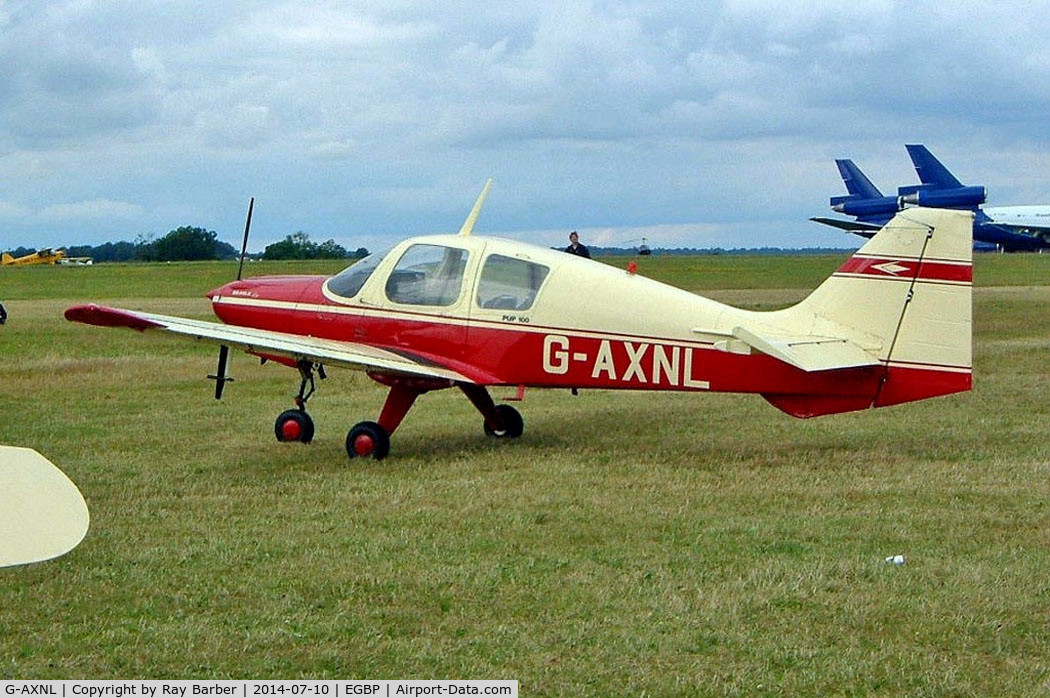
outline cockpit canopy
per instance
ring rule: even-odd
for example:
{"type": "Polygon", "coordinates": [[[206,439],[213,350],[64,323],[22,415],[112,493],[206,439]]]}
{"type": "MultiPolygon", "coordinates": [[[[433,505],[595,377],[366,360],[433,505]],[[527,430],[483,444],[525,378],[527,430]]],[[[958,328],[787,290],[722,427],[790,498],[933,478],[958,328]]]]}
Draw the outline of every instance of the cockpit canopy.
{"type": "MultiPolygon", "coordinates": [[[[463,295],[464,278],[471,255],[483,252],[449,245],[419,242],[408,246],[389,270],[381,286],[387,300],[396,304],[437,307],[449,307],[458,303],[463,295]]],[[[480,309],[525,310],[531,308],[551,267],[516,256],[491,253],[484,257],[480,272],[475,264],[471,273],[478,275],[474,303],[480,309]]],[[[355,298],[391,251],[386,250],[366,256],[327,281],[327,291],[341,299],[355,298]]]]}

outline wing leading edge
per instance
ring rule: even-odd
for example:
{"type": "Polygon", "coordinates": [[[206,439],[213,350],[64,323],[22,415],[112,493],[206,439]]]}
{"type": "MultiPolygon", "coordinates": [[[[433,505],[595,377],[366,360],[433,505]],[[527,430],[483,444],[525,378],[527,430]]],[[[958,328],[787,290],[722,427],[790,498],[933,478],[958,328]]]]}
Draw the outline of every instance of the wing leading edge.
{"type": "Polygon", "coordinates": [[[140,331],[161,330],[185,337],[216,344],[235,347],[256,355],[284,357],[296,361],[302,360],[359,370],[378,371],[416,377],[443,379],[461,383],[488,383],[487,377],[478,375],[470,376],[455,370],[429,362],[423,357],[407,355],[364,344],[331,340],[286,333],[107,307],[93,304],[70,307],[65,313],[66,319],[74,322],[109,327],[124,327],[140,331]]]}

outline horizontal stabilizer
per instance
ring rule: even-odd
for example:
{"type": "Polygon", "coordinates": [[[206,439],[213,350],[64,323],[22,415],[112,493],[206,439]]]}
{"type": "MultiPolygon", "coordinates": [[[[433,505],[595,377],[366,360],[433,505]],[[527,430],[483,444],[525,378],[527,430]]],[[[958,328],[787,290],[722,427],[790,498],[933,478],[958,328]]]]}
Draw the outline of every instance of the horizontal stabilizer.
{"type": "Polygon", "coordinates": [[[748,354],[753,349],[807,372],[813,372],[880,365],[879,361],[871,354],[852,342],[843,338],[811,335],[759,334],[738,325],[730,333],[702,328],[693,328],[693,332],[711,339],[716,348],[727,352],[748,354]]]}
{"type": "Polygon", "coordinates": [[[880,230],[881,226],[874,224],[857,221],[850,221],[839,219],[823,217],[811,217],[809,220],[840,229],[852,233],[869,233],[873,234],[880,230]]]}
{"type": "Polygon", "coordinates": [[[821,371],[877,365],[879,361],[854,343],[844,339],[806,335],[792,336],[761,336],[742,327],[735,327],[732,331],[733,336],[761,352],[785,362],[807,372],[821,371]]]}

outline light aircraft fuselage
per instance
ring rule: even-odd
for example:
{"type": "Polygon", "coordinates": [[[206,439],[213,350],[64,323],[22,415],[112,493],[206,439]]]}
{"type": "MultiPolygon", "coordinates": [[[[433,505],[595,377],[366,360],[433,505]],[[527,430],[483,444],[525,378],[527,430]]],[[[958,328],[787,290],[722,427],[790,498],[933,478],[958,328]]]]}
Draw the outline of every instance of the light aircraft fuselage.
{"type": "MultiPolygon", "coordinates": [[[[370,344],[461,372],[480,384],[564,388],[749,392],[795,396],[803,404],[805,395],[817,395],[822,406],[830,393],[842,404],[870,405],[887,368],[873,365],[815,375],[751,348],[732,336],[734,326],[769,326],[771,313],[745,311],[597,262],[526,244],[479,236],[463,237],[449,235],[410,239],[389,251],[354,297],[343,297],[333,290],[328,276],[273,277],[232,282],[208,294],[216,315],[227,324],[281,332],[295,327],[295,333],[331,340],[370,344]],[[413,247],[463,251],[465,262],[452,302],[434,306],[419,298],[391,299],[391,281],[397,261],[413,247]],[[537,288],[503,286],[509,293],[483,296],[482,263],[494,256],[539,269],[544,277],[537,288]]],[[[928,390],[939,391],[945,384],[968,388],[968,374],[940,372],[939,368],[901,365],[892,370],[917,374],[900,398],[913,399],[928,390]]],[[[968,266],[923,267],[924,281],[970,282],[968,266]]],[[[871,265],[845,265],[839,272],[899,284],[896,277],[871,265]]],[[[527,279],[528,269],[521,269],[514,278],[527,279]]]]}
{"type": "Polygon", "coordinates": [[[5,252],[0,255],[0,265],[5,266],[21,266],[45,264],[57,264],[66,258],[66,252],[63,250],[53,250],[49,248],[45,248],[23,256],[15,257],[5,252]]]}
{"type": "Polygon", "coordinates": [[[657,390],[758,393],[790,415],[805,417],[884,406],[966,390],[971,386],[972,213],[921,208],[899,214],[800,304],[764,313],[739,309],[595,261],[528,244],[469,234],[484,197],[484,191],[459,234],[413,238],[359,261],[334,277],[284,276],[233,281],[207,294],[222,324],[88,305],[68,308],[66,318],[90,324],[164,331],[221,345],[215,397],[222,397],[229,346],[299,369],[301,380],[295,408],[277,416],[274,435],[281,441],[311,441],[315,430],[304,406],[325,366],[360,369],[390,390],[378,420],[355,424],[345,440],[349,456],[385,457],[391,435],[420,395],[436,389],[458,387],[483,415],[486,434],[520,437],[524,421],[511,405],[495,405],[487,389],[497,386],[554,388],[657,390]]]}

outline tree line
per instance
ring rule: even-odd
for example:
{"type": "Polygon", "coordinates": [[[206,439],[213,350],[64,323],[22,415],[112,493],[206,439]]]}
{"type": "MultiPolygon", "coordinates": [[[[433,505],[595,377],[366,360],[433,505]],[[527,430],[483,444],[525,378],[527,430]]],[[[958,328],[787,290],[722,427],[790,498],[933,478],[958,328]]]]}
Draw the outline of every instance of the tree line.
{"type": "MultiPolygon", "coordinates": [[[[119,262],[140,261],[151,262],[238,259],[239,251],[228,243],[218,240],[217,233],[200,227],[182,226],[159,238],[141,235],[134,241],[107,242],[100,245],[74,245],[64,248],[70,257],[90,257],[96,262],[119,262]]],[[[298,231],[273,244],[267,246],[262,253],[248,254],[249,258],[270,260],[291,259],[358,259],[368,255],[369,251],[362,247],[351,253],[332,239],[319,243],[313,242],[305,232],[298,231]]],[[[36,249],[19,247],[9,251],[11,255],[17,257],[35,253],[36,249]]]]}

